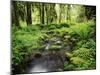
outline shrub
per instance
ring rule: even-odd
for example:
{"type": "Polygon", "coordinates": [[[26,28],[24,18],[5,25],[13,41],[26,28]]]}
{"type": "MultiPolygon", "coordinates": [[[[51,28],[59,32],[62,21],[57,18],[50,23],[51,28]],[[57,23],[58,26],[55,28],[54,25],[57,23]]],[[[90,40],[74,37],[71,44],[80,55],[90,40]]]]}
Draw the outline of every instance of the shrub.
{"type": "Polygon", "coordinates": [[[57,28],[57,24],[48,24],[46,27],[50,30],[55,29],[57,28]]]}
{"type": "Polygon", "coordinates": [[[59,29],[56,29],[56,31],[61,35],[59,36],[69,35],[70,29],[71,28],[67,28],[63,27],[59,29]]]}
{"type": "Polygon", "coordinates": [[[66,23],[62,23],[58,25],[61,27],[65,27],[69,28],[70,26],[70,24],[66,23]]]}
{"type": "Polygon", "coordinates": [[[88,59],[92,58],[91,51],[90,49],[84,48],[80,48],[77,50],[73,51],[73,55],[76,56],[80,57],[84,59],[88,59]]]}
{"type": "Polygon", "coordinates": [[[83,23],[80,23],[71,27],[72,32],[69,33],[71,34],[75,34],[79,36],[76,36],[81,38],[79,39],[87,39],[91,37],[91,31],[92,33],[90,26],[87,25],[83,23]]]}
{"type": "Polygon", "coordinates": [[[95,69],[96,67],[96,44],[94,40],[92,39],[88,39],[90,40],[85,41],[87,40],[80,40],[75,47],[72,53],[66,53],[66,56],[70,59],[69,64],[66,64],[65,62],[65,68],[68,69],[67,66],[69,65],[73,65],[72,69],[73,67],[73,70],[82,70],[91,69],[95,69]]]}
{"type": "Polygon", "coordinates": [[[86,24],[92,27],[96,25],[96,22],[94,20],[90,20],[84,23],[86,23],[86,24]]]}
{"type": "Polygon", "coordinates": [[[83,69],[94,69],[96,66],[96,60],[94,54],[94,50],[92,49],[83,48],[79,48],[78,50],[73,51],[73,56],[76,57],[76,56],[82,58],[85,62],[83,66],[80,67],[83,69]]]}
{"type": "Polygon", "coordinates": [[[78,48],[82,49],[83,47],[83,51],[85,47],[85,51],[87,49],[89,49],[93,57],[94,56],[95,58],[96,54],[96,42],[92,39],[87,40],[89,41],[83,40],[79,41],[76,46],[76,49],[80,49],[78,48]]]}
{"type": "Polygon", "coordinates": [[[12,50],[13,54],[12,58],[13,60],[13,64],[18,64],[22,62],[23,58],[27,55],[31,54],[34,48],[35,49],[41,47],[41,42],[44,37],[45,39],[45,36],[42,32],[38,30],[38,27],[34,28],[32,26],[32,29],[29,25],[29,27],[27,27],[20,29],[17,30],[15,26],[12,31],[13,31],[12,34],[13,32],[12,39],[12,50]]]}

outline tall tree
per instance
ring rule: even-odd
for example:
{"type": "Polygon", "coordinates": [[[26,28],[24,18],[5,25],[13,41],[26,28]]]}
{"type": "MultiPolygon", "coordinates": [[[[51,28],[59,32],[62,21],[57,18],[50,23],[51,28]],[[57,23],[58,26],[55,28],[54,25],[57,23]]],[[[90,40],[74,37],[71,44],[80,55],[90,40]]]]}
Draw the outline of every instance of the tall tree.
{"type": "Polygon", "coordinates": [[[49,14],[50,16],[49,9],[49,4],[45,4],[45,8],[46,18],[46,22],[48,25],[49,21],[49,14]]]}
{"type": "Polygon", "coordinates": [[[41,23],[44,24],[44,3],[41,3],[41,23]]]}
{"type": "Polygon", "coordinates": [[[60,21],[60,4],[56,4],[55,7],[56,12],[57,16],[57,23],[61,22],[60,21]]]}
{"type": "Polygon", "coordinates": [[[70,14],[71,6],[72,5],[68,5],[67,8],[67,20],[71,20],[70,14]]]}
{"type": "Polygon", "coordinates": [[[66,21],[67,17],[66,14],[67,16],[67,8],[65,4],[60,4],[59,7],[60,7],[59,16],[59,23],[66,21]]]}
{"type": "Polygon", "coordinates": [[[49,10],[50,14],[50,22],[51,24],[54,20],[55,22],[55,20],[57,17],[57,16],[55,8],[55,4],[50,4],[50,12],[49,10]]]}
{"type": "Polygon", "coordinates": [[[18,28],[19,26],[19,16],[17,3],[16,1],[13,1],[13,9],[14,13],[13,11],[14,20],[13,18],[12,20],[18,28]]]}
{"type": "Polygon", "coordinates": [[[26,19],[27,25],[31,25],[32,23],[32,16],[31,7],[31,3],[29,2],[26,3],[27,11],[27,15],[26,19]]]}
{"type": "Polygon", "coordinates": [[[46,16],[46,20],[47,24],[49,24],[53,22],[57,19],[57,14],[55,8],[55,4],[45,4],[45,10],[46,14],[45,12],[46,16]]]}

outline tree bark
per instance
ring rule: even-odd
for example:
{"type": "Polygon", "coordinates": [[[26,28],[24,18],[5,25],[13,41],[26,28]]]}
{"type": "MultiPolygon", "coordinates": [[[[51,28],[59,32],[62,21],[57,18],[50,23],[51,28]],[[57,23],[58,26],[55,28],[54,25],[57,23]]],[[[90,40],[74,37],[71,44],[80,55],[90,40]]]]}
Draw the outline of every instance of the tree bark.
{"type": "Polygon", "coordinates": [[[68,5],[67,8],[67,20],[70,20],[70,5],[68,5]]]}
{"type": "Polygon", "coordinates": [[[32,16],[31,11],[31,3],[27,2],[27,6],[26,4],[27,10],[27,15],[26,19],[27,25],[31,25],[32,23],[32,18],[31,14],[32,16]]]}
{"type": "MultiPolygon", "coordinates": [[[[13,6],[14,14],[14,21],[13,21],[18,28],[20,26],[19,21],[19,16],[18,11],[17,2],[13,2],[13,6]]],[[[12,20],[13,20],[13,19],[12,18],[12,20]]]]}
{"type": "Polygon", "coordinates": [[[46,18],[46,24],[48,24],[49,16],[49,4],[45,4],[45,8],[46,18]]]}
{"type": "Polygon", "coordinates": [[[42,3],[41,6],[41,23],[44,24],[44,3],[42,3]]]}

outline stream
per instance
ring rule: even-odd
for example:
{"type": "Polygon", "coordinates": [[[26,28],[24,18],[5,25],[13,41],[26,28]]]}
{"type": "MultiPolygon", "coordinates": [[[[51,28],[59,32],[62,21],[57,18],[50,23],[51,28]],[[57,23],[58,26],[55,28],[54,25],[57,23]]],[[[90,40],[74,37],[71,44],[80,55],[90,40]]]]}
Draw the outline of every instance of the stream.
{"type": "Polygon", "coordinates": [[[59,58],[57,54],[52,54],[48,53],[50,54],[42,55],[37,54],[33,60],[29,63],[27,69],[27,73],[31,73],[42,72],[51,72],[58,71],[63,68],[63,62],[61,58],[59,58]]]}
{"type": "Polygon", "coordinates": [[[31,73],[35,73],[48,72],[54,72],[63,71],[65,58],[65,53],[68,49],[69,52],[71,50],[71,46],[70,45],[66,45],[68,46],[61,44],[63,43],[60,38],[55,38],[55,39],[50,41],[50,40],[46,42],[45,43],[44,51],[42,52],[38,52],[33,55],[31,60],[27,62],[27,64],[25,66],[24,72],[21,73],[29,73],[27,74],[31,73]],[[56,48],[52,48],[52,45],[56,45],[58,47],[56,48]]]}

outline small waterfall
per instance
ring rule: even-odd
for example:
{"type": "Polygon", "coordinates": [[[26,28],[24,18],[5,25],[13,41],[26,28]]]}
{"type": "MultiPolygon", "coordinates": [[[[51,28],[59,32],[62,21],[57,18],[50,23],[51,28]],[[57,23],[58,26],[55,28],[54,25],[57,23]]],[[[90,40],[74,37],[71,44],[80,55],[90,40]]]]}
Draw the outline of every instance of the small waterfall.
{"type": "Polygon", "coordinates": [[[46,44],[45,50],[49,50],[50,46],[54,44],[61,44],[61,39],[57,37],[52,40],[49,40],[46,44]]]}
{"type": "Polygon", "coordinates": [[[34,66],[30,71],[30,73],[35,72],[45,72],[49,71],[40,64],[38,64],[34,66]]]}
{"type": "Polygon", "coordinates": [[[56,44],[60,44],[61,42],[62,41],[58,40],[54,43],[56,44]]]}
{"type": "Polygon", "coordinates": [[[49,50],[51,44],[49,43],[48,43],[45,48],[45,50],[49,50]]]}

